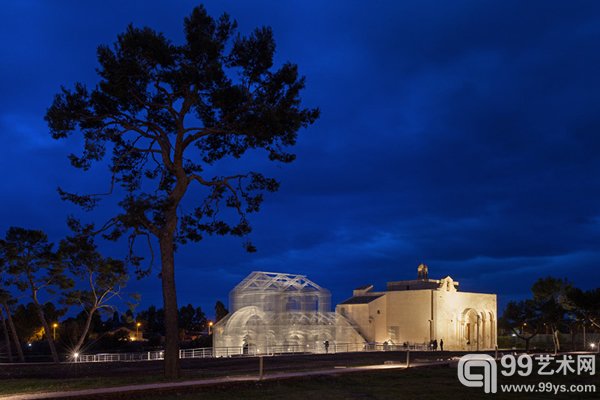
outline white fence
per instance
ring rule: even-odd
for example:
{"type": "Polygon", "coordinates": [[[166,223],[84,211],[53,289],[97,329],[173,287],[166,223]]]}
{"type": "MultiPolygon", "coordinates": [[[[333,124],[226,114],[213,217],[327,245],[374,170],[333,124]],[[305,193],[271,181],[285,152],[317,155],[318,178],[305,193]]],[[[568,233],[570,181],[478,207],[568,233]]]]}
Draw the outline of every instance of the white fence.
{"type": "MultiPolygon", "coordinates": [[[[327,349],[324,344],[321,349],[312,349],[309,351],[302,346],[288,345],[290,346],[272,346],[262,350],[255,346],[233,347],[229,347],[182,349],[179,352],[180,359],[246,356],[255,356],[263,354],[270,355],[281,354],[318,353],[323,354],[327,353],[332,354],[336,353],[357,352],[394,351],[403,351],[407,350],[416,351],[423,351],[430,350],[426,344],[395,345],[374,343],[367,344],[361,343],[332,343],[327,349]]],[[[73,357],[73,362],[120,362],[141,361],[164,360],[164,351],[150,351],[149,352],[125,353],[79,354],[73,357]]]]}
{"type": "MultiPolygon", "coordinates": [[[[126,353],[103,353],[90,355],[82,354],[75,356],[73,361],[80,362],[116,362],[139,361],[164,360],[164,351],[148,351],[150,352],[126,353]]],[[[179,351],[180,357],[181,359],[190,358],[209,358],[213,357],[213,353],[212,348],[197,348],[193,349],[183,349],[179,351]]]]}

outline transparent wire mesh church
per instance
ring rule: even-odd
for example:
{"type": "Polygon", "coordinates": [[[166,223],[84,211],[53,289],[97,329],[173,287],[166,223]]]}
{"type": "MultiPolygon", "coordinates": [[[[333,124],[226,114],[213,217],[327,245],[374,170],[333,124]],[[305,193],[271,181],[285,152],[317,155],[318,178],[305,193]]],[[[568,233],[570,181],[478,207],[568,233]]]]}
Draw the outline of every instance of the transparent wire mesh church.
{"type": "Polygon", "coordinates": [[[229,306],[231,312],[213,327],[213,347],[216,356],[229,356],[239,351],[255,354],[297,352],[359,351],[375,344],[390,346],[402,346],[427,345],[433,341],[444,341],[444,350],[481,350],[492,349],[496,346],[497,316],[496,295],[458,291],[459,284],[448,276],[442,279],[429,279],[427,265],[420,264],[417,279],[389,282],[385,291],[375,292],[372,285],[365,285],[354,290],[352,296],[336,306],[335,312],[331,311],[331,293],[303,275],[266,272],[252,272],[230,292],[229,306]]]}

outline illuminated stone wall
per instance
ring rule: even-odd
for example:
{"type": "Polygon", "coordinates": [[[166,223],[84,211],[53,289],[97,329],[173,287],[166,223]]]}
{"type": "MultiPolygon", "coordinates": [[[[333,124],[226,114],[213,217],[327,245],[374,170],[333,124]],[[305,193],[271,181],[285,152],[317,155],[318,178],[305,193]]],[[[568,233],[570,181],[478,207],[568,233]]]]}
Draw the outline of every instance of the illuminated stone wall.
{"type": "Polygon", "coordinates": [[[346,317],[369,342],[401,345],[405,343],[414,344],[428,343],[433,340],[444,340],[444,348],[448,350],[475,350],[493,349],[497,342],[497,307],[495,294],[488,294],[461,292],[457,290],[458,282],[453,281],[449,276],[441,280],[421,279],[410,281],[390,282],[386,292],[373,292],[371,286],[355,290],[351,298],[337,305],[336,312],[346,317]]]}

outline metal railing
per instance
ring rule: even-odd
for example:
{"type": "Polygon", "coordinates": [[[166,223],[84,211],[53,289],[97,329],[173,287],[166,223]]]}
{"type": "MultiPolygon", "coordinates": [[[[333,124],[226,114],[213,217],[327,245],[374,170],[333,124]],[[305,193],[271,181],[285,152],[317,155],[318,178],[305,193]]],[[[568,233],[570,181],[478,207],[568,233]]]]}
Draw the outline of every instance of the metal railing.
{"type": "MultiPolygon", "coordinates": [[[[228,347],[181,349],[179,352],[180,359],[211,358],[216,357],[229,357],[286,354],[329,354],[355,352],[403,351],[409,350],[414,351],[424,351],[431,350],[426,343],[399,345],[375,343],[331,343],[327,349],[324,344],[317,347],[298,345],[287,345],[271,346],[262,349],[256,346],[250,346],[228,347]]],[[[141,361],[164,360],[164,351],[159,351],[153,351],[133,353],[111,353],[89,354],[79,354],[71,359],[75,362],[122,362],[141,361]]]]}
{"type": "MultiPolygon", "coordinates": [[[[85,354],[81,354],[74,357],[74,361],[79,362],[116,362],[141,361],[164,360],[164,351],[160,351],[153,351],[133,353],[104,353],[89,355],[85,354]]],[[[213,358],[213,348],[196,348],[194,349],[183,349],[179,351],[180,359],[195,358],[213,358]]]]}

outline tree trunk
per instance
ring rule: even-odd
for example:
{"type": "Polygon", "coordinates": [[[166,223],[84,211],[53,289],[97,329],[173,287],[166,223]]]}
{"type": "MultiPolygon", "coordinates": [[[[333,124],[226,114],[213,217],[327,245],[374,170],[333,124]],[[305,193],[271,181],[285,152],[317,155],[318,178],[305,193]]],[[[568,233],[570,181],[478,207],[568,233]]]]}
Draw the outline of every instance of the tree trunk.
{"type": "Polygon", "coordinates": [[[553,329],[553,334],[552,332],[553,337],[554,349],[554,355],[557,355],[560,350],[559,336],[559,332],[557,329],[553,329]]]}
{"type": "Polygon", "coordinates": [[[5,319],[4,316],[4,311],[3,313],[1,306],[0,309],[0,319],[2,323],[3,332],[4,338],[5,343],[6,343],[8,359],[11,364],[13,361],[12,348],[5,319]]]}
{"type": "Polygon", "coordinates": [[[89,331],[94,313],[96,312],[96,308],[92,308],[88,314],[88,316],[85,323],[84,328],[78,341],[73,350],[73,353],[79,353],[81,348],[82,348],[89,331]]]}
{"type": "Polygon", "coordinates": [[[10,310],[7,303],[3,303],[4,308],[6,312],[8,324],[13,338],[13,341],[16,347],[18,356],[20,362],[25,362],[25,360],[21,344],[11,315],[10,310]]]}
{"type": "Polygon", "coordinates": [[[165,329],[166,339],[165,343],[164,364],[164,368],[165,378],[173,380],[179,378],[180,374],[179,349],[178,320],[178,311],[174,267],[174,251],[173,232],[163,234],[159,240],[160,244],[162,270],[161,275],[164,307],[165,329]]]}
{"type": "Polygon", "coordinates": [[[50,332],[50,328],[45,317],[42,307],[34,295],[34,303],[36,307],[40,321],[44,330],[47,341],[51,352],[52,358],[55,363],[59,363],[60,361],[55,345],[54,341],[50,332]]]}
{"type": "Polygon", "coordinates": [[[575,333],[576,333],[574,328],[572,326],[570,330],[571,338],[571,351],[575,351],[575,333]]]}

